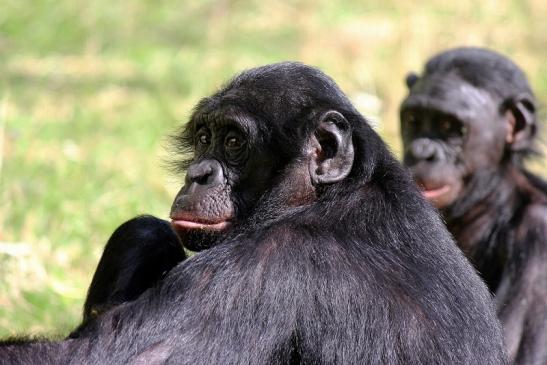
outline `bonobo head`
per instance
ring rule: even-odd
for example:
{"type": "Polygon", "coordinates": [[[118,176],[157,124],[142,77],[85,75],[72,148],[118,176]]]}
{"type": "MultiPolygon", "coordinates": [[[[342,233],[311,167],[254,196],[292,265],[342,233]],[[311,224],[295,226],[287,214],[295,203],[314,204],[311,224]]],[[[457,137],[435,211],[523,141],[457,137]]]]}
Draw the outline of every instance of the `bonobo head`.
{"type": "Polygon", "coordinates": [[[201,250],[210,247],[229,232],[250,222],[275,217],[288,211],[314,202],[328,187],[346,178],[352,169],[354,157],[351,116],[359,115],[333,81],[317,69],[297,63],[280,63],[249,70],[236,77],[218,92],[200,101],[184,130],[177,139],[178,146],[190,153],[192,157],[180,165],[187,170],[185,183],[175,199],[171,211],[172,224],[179,234],[186,247],[192,250],[201,250]]]}
{"type": "Polygon", "coordinates": [[[474,48],[459,48],[440,53],[429,60],[422,75],[410,74],[406,80],[409,92],[400,109],[401,130],[404,148],[404,164],[410,168],[418,184],[422,187],[424,196],[439,208],[447,208],[467,195],[475,176],[488,179],[488,175],[509,165],[520,167],[523,157],[532,152],[532,143],[536,133],[536,110],[534,97],[524,73],[508,58],[489,50],[474,48]]]}

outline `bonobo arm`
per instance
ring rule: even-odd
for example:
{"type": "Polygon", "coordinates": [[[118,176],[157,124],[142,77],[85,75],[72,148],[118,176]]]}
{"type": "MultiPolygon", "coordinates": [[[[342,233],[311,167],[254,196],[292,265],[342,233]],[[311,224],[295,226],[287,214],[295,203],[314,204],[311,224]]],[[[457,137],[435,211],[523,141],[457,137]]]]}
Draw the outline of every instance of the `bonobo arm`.
{"type": "Polygon", "coordinates": [[[510,359],[514,360],[514,364],[547,364],[547,216],[547,207],[536,205],[532,205],[523,216],[522,223],[516,233],[516,238],[512,258],[508,263],[498,290],[496,299],[498,306],[499,316],[504,328],[505,341],[510,359]]]}
{"type": "Polygon", "coordinates": [[[83,323],[68,337],[75,338],[85,334],[92,326],[93,320],[107,310],[121,303],[134,300],[147,289],[151,287],[176,265],[187,257],[179,239],[168,222],[151,216],[139,216],[124,223],[116,229],[106,244],[104,251],[92,280],[84,306],[83,317],[83,323]]]}

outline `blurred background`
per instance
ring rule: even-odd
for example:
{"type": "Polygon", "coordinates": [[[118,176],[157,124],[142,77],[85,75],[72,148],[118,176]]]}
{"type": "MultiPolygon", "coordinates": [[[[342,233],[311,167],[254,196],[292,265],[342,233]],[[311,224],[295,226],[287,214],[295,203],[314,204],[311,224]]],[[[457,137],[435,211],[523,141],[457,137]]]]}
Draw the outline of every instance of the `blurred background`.
{"type": "MultiPolygon", "coordinates": [[[[513,58],[527,73],[542,106],[547,102],[547,2],[543,0],[421,1],[388,0],[320,1],[206,1],[106,0],[86,1],[64,0],[0,0],[0,337],[21,332],[63,336],[78,323],[86,291],[106,240],[118,224],[139,213],[150,213],[167,219],[170,204],[184,177],[171,175],[161,166],[166,157],[165,137],[186,121],[196,100],[210,93],[237,72],[250,67],[283,60],[297,60],[320,67],[340,84],[363,114],[369,117],[399,158],[398,106],[405,94],[403,79],[408,71],[421,69],[426,58],[448,47],[470,45],[490,47],[513,58]]],[[[534,160],[531,167],[545,176],[546,163],[534,160]]]]}

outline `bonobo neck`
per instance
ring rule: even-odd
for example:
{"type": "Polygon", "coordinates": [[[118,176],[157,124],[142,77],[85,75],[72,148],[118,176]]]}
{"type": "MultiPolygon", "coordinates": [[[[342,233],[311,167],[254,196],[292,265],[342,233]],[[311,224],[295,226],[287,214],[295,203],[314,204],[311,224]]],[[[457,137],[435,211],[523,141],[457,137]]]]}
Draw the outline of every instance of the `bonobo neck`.
{"type": "Polygon", "coordinates": [[[468,182],[464,198],[442,212],[449,230],[453,235],[460,247],[484,277],[491,289],[497,285],[501,269],[506,262],[511,243],[509,232],[510,223],[520,217],[524,206],[530,197],[530,187],[524,172],[511,164],[492,171],[488,171],[477,174],[468,182]]]}

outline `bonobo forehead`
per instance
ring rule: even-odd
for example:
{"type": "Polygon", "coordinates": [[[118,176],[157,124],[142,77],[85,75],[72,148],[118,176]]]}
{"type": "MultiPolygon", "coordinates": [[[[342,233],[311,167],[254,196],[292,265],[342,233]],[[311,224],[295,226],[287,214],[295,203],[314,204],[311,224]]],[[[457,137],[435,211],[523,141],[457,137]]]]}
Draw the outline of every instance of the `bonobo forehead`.
{"type": "Polygon", "coordinates": [[[188,127],[195,131],[202,126],[206,126],[211,129],[214,129],[227,126],[233,126],[239,128],[249,136],[254,138],[257,134],[257,128],[256,121],[249,115],[235,106],[231,105],[222,105],[209,98],[207,98],[202,100],[192,117],[188,127]]]}
{"type": "Polygon", "coordinates": [[[463,122],[471,123],[477,121],[482,123],[490,120],[500,112],[499,107],[501,101],[497,99],[485,90],[478,88],[463,80],[454,74],[433,74],[418,80],[411,89],[409,94],[402,104],[401,108],[401,112],[410,109],[415,109],[435,111],[453,116],[463,122]]]}

